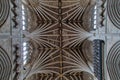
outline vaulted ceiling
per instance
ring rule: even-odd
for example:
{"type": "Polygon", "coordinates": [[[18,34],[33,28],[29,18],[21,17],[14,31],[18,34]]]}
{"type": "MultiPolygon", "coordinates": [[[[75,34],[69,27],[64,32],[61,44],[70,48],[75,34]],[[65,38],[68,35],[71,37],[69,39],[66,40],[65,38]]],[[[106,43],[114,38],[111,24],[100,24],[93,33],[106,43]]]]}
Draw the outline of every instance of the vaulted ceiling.
{"type": "Polygon", "coordinates": [[[24,31],[24,39],[28,41],[24,41],[30,46],[28,46],[31,53],[28,53],[30,59],[27,60],[28,63],[25,63],[25,68],[26,66],[25,73],[25,78],[31,79],[31,75],[32,77],[37,75],[36,80],[40,78],[38,77],[39,75],[41,79],[46,79],[50,78],[52,80],[66,80],[73,79],[77,78],[84,79],[83,74],[87,73],[89,74],[89,78],[93,79],[92,60],[92,48],[91,50],[92,45],[92,41],[87,40],[92,35],[88,32],[90,31],[91,21],[90,22],[92,12],[92,8],[94,5],[92,1],[88,0],[79,1],[77,0],[51,0],[46,0],[42,1],[38,0],[35,1],[31,0],[25,0],[27,1],[23,1],[23,11],[26,9],[28,13],[27,18],[29,19],[28,24],[24,31]],[[89,57],[87,57],[88,55],[89,53],[89,57]],[[86,46],[89,45],[89,47],[86,46]]]}
{"type": "MultiPolygon", "coordinates": [[[[0,0],[0,80],[100,80],[101,77],[104,80],[119,80],[120,66],[120,62],[119,57],[120,51],[119,46],[120,48],[120,17],[119,10],[120,0],[62,0],[0,0]],[[102,48],[102,60],[98,61],[98,63],[102,63],[102,71],[101,73],[97,73],[103,76],[96,75],[94,70],[95,66],[93,63],[95,59],[93,56],[95,54],[94,49],[101,52],[101,49],[97,43],[93,43],[93,39],[101,40],[106,44],[102,48]],[[94,44],[98,46],[98,49],[93,46],[94,44]]],[[[97,66],[97,67],[101,68],[101,67],[97,66]]]]}

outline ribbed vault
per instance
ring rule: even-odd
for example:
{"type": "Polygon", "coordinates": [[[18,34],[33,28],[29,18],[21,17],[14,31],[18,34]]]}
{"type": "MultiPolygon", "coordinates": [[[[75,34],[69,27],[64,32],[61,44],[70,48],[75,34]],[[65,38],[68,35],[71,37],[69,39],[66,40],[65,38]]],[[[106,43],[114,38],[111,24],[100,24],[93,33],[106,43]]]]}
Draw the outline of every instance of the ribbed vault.
{"type": "Polygon", "coordinates": [[[0,80],[99,80],[103,79],[120,80],[120,43],[119,39],[120,35],[119,36],[120,30],[119,32],[120,26],[120,10],[119,6],[120,4],[120,0],[0,0],[0,80]],[[104,63],[106,60],[106,64],[104,63]],[[96,39],[93,41],[91,40],[96,39]],[[106,68],[107,65],[107,70],[106,68]]]}
{"type": "Polygon", "coordinates": [[[36,80],[40,80],[38,79],[45,80],[90,80],[95,78],[94,75],[92,68],[91,70],[92,65],[92,61],[89,55],[89,58],[87,55],[88,54],[92,55],[92,51],[88,52],[86,51],[89,49],[91,49],[92,45],[90,40],[89,42],[88,38],[92,36],[89,32],[90,28],[90,19],[91,17],[89,12],[87,15],[88,10],[92,10],[91,9],[93,5],[93,1],[89,0],[23,0],[24,5],[28,8],[28,12],[29,19],[27,28],[24,31],[24,39],[28,41],[26,42],[29,44],[28,48],[29,46],[28,52],[30,53],[29,58],[29,59],[25,65],[24,79],[29,80],[33,80],[33,78],[36,80]],[[85,78],[84,76],[85,74],[89,74],[89,79],[85,78]],[[87,48],[88,43],[91,46],[87,49],[87,48]],[[88,19],[86,20],[85,15],[88,19]],[[88,57],[87,59],[86,56],[88,57]]]}

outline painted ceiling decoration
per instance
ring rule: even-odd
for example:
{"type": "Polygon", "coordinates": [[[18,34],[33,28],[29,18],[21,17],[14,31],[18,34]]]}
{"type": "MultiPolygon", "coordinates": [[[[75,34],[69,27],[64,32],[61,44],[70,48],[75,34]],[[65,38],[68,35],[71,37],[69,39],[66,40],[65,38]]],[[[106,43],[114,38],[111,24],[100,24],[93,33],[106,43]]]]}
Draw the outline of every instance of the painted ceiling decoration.
{"type": "Polygon", "coordinates": [[[0,27],[4,24],[8,17],[10,8],[9,0],[0,0],[0,27]]]}
{"type": "Polygon", "coordinates": [[[11,76],[11,72],[12,66],[11,61],[9,56],[4,49],[0,47],[0,80],[9,80],[10,74],[11,76]]]}
{"type": "Polygon", "coordinates": [[[116,27],[120,29],[120,8],[117,6],[120,6],[120,0],[108,0],[107,5],[107,9],[108,15],[111,21],[114,25],[116,27]]]}
{"type": "Polygon", "coordinates": [[[110,79],[113,80],[114,79],[115,80],[119,80],[120,78],[120,41],[119,41],[115,43],[111,48],[107,57],[107,64],[108,72],[110,76],[110,79]]]}

